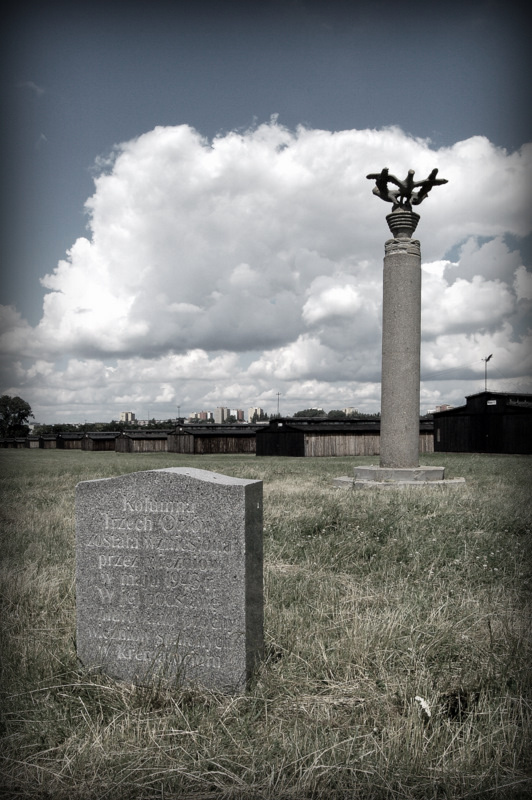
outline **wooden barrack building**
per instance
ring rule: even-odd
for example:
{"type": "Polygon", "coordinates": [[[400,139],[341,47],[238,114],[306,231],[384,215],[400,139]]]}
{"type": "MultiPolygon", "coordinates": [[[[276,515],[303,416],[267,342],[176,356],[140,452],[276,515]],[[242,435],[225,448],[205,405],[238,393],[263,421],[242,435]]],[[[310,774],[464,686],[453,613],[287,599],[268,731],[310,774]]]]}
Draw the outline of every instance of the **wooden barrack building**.
{"type": "Polygon", "coordinates": [[[250,425],[197,425],[193,423],[179,426],[172,433],[168,434],[168,452],[187,454],[254,454],[256,445],[256,430],[262,426],[250,425]]]}
{"type": "Polygon", "coordinates": [[[84,437],[84,433],[74,432],[61,432],[57,434],[57,448],[67,450],[82,450],[82,442],[84,437]]]}
{"type": "Polygon", "coordinates": [[[124,432],[117,437],[115,443],[115,448],[117,452],[126,453],[144,453],[167,452],[167,444],[169,431],[164,430],[130,431],[124,432]]]}
{"type": "Polygon", "coordinates": [[[84,434],[81,445],[81,449],[84,451],[115,451],[115,446],[116,440],[120,435],[120,431],[115,431],[113,432],[88,432],[84,434]]]}
{"type": "MultiPolygon", "coordinates": [[[[327,457],[350,456],[374,456],[380,454],[380,419],[369,420],[365,419],[335,419],[307,417],[273,419],[269,425],[257,431],[256,440],[256,456],[327,457]]],[[[433,453],[433,420],[420,420],[420,453],[433,453]]]]}
{"type": "Polygon", "coordinates": [[[464,452],[522,454],[532,454],[532,394],[502,393],[485,391],[466,397],[466,405],[434,413],[434,448],[436,452],[464,452]]]}

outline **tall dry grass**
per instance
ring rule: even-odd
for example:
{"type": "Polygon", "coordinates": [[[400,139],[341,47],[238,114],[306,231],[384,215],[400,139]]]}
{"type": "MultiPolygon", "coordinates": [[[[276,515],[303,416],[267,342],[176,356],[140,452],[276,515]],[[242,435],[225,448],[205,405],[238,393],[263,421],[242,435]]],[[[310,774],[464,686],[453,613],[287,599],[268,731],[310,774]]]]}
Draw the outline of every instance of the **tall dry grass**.
{"type": "Polygon", "coordinates": [[[65,800],[237,799],[386,798],[417,800],[466,798],[523,800],[531,795],[531,579],[530,458],[517,456],[426,456],[423,463],[445,463],[448,477],[466,476],[466,489],[449,491],[351,492],[332,488],[329,480],[371,459],[294,459],[217,456],[130,455],[42,451],[1,452],[2,495],[1,762],[2,797],[65,800]],[[75,627],[73,495],[77,481],[181,463],[264,481],[265,617],[266,655],[245,697],[227,697],[197,688],[134,687],[86,672],[75,658],[75,627]]]}

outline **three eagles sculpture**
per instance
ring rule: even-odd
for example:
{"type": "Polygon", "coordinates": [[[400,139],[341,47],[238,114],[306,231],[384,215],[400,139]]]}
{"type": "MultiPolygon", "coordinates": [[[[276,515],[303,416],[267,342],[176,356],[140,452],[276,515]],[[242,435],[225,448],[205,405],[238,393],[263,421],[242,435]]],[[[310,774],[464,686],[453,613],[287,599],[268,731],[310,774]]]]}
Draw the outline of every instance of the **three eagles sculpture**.
{"type": "Polygon", "coordinates": [[[433,187],[447,183],[446,179],[437,179],[438,169],[434,169],[427,178],[421,181],[414,181],[414,170],[409,170],[406,179],[402,182],[394,176],[389,174],[389,169],[385,168],[379,173],[373,173],[365,176],[369,179],[374,180],[376,184],[373,193],[384,201],[393,203],[392,212],[398,209],[405,211],[412,211],[412,206],[420,204],[427,196],[433,187]],[[389,188],[389,184],[396,185],[396,189],[389,188]]]}

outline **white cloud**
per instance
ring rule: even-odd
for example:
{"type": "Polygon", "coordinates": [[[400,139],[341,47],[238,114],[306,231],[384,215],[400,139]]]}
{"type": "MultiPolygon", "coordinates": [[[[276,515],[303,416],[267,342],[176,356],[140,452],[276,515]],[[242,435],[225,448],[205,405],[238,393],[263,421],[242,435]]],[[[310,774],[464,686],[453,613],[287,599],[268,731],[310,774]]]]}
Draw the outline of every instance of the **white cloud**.
{"type": "Polygon", "coordinates": [[[249,367],[248,372],[251,376],[289,381],[310,378],[314,376],[326,378],[335,360],[335,354],[322,344],[318,338],[303,333],[296,341],[274,351],[266,352],[249,367]]]}
{"type": "Polygon", "coordinates": [[[226,134],[209,142],[188,126],[160,127],[118,147],[95,181],[95,192],[86,204],[90,219],[88,236],[75,241],[63,260],[42,281],[45,291],[42,320],[32,329],[13,308],[4,309],[0,340],[5,357],[3,382],[23,396],[47,418],[116,416],[124,402],[141,416],[149,406],[150,416],[174,415],[177,403],[185,411],[227,403],[244,407],[264,401],[275,411],[277,391],[285,398],[285,411],[312,404],[377,410],[379,401],[382,256],[388,232],[384,217],[391,208],[373,196],[366,175],[385,166],[400,177],[412,166],[419,179],[436,167],[450,183],[436,189],[419,209],[421,220],[418,229],[424,263],[423,306],[423,356],[425,369],[443,376],[423,394],[424,402],[460,402],[482,373],[482,357],[491,352],[501,380],[525,380],[529,302],[532,296],[530,267],[504,237],[530,234],[531,144],[510,155],[481,136],[439,150],[396,129],[351,131],[287,130],[274,121],[247,132],[226,134]]]}
{"type": "Polygon", "coordinates": [[[522,265],[518,267],[515,273],[515,277],[514,286],[518,300],[532,300],[532,272],[529,271],[522,265]]]}
{"type": "Polygon", "coordinates": [[[460,278],[470,279],[479,275],[485,279],[495,279],[504,280],[511,283],[515,271],[521,264],[521,257],[519,251],[511,251],[500,235],[480,245],[477,237],[469,237],[460,250],[459,262],[450,266],[446,277],[450,281],[460,278]]]}
{"type": "Polygon", "coordinates": [[[342,281],[337,277],[321,277],[314,280],[309,292],[310,296],[303,306],[302,312],[303,320],[309,324],[319,323],[336,318],[351,318],[364,307],[364,297],[361,289],[354,285],[354,278],[342,281]]]}
{"type": "Polygon", "coordinates": [[[499,281],[488,281],[476,274],[471,281],[459,279],[449,286],[442,278],[438,279],[432,275],[429,280],[425,280],[424,287],[422,323],[423,338],[445,333],[457,332],[468,333],[485,330],[493,331],[502,325],[515,306],[515,298],[509,287],[499,281]]]}

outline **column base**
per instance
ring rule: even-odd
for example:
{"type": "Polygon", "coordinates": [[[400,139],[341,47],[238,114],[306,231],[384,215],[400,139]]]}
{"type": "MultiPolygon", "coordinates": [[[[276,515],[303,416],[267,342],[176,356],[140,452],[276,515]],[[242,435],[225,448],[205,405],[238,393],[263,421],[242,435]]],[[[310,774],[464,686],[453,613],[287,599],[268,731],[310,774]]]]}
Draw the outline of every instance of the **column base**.
{"type": "Polygon", "coordinates": [[[404,467],[384,467],[370,465],[372,466],[362,466],[354,468],[354,472],[355,480],[375,481],[386,482],[390,481],[397,482],[406,482],[435,481],[444,479],[445,468],[436,466],[404,467]]]}
{"type": "Polygon", "coordinates": [[[413,468],[386,468],[374,466],[354,468],[354,478],[343,476],[333,479],[333,486],[340,488],[369,489],[388,489],[414,487],[465,487],[465,478],[458,478],[448,480],[444,479],[444,467],[428,466],[413,468]]]}

